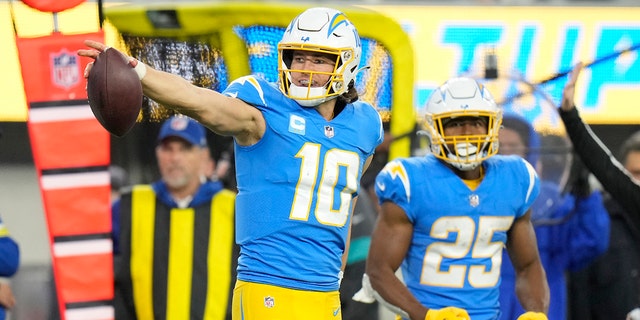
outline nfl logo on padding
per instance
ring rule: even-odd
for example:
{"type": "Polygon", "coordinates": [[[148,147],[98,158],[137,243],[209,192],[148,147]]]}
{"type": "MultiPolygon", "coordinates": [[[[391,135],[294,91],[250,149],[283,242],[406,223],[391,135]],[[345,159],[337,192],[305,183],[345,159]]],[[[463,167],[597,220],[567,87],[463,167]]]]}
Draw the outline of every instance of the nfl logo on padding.
{"type": "Polygon", "coordinates": [[[60,87],[69,88],[77,84],[79,80],[79,71],[78,58],[75,54],[71,54],[65,50],[64,50],[56,54],[51,55],[52,69],[52,83],[60,87]]]}

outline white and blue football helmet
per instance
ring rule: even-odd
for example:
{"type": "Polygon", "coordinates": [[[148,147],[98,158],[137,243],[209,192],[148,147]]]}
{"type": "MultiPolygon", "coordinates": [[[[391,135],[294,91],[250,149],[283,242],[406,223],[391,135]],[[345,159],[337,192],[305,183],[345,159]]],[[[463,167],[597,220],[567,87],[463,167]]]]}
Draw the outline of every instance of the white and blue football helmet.
{"type": "Polygon", "coordinates": [[[356,29],[343,12],[330,8],[317,7],[308,9],[291,21],[278,45],[279,71],[280,90],[288,97],[295,100],[304,107],[313,107],[342,94],[349,89],[349,85],[354,82],[359,69],[359,65],[362,51],[360,38],[356,29]],[[311,80],[315,73],[304,70],[290,70],[294,50],[302,50],[334,55],[337,57],[333,72],[329,73],[331,79],[322,87],[311,87],[311,80]],[[301,72],[309,74],[310,86],[298,86],[292,83],[291,72],[301,72]]]}

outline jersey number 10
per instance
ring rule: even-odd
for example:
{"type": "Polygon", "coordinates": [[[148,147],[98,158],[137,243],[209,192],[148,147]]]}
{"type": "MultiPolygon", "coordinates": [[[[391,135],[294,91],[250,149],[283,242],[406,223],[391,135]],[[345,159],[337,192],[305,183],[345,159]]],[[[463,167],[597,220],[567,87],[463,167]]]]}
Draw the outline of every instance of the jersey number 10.
{"type": "Polygon", "coordinates": [[[295,156],[301,159],[300,171],[289,219],[308,221],[311,211],[311,205],[315,199],[315,207],[313,211],[318,222],[327,225],[342,227],[346,223],[350,210],[352,198],[358,187],[359,155],[354,152],[337,149],[329,149],[321,160],[321,145],[313,143],[305,143],[295,156]],[[340,190],[337,185],[341,172],[346,172],[346,185],[340,190]],[[339,192],[339,207],[335,209],[335,192],[339,192]],[[314,191],[318,180],[318,174],[320,174],[320,182],[314,195],[314,191]]]}

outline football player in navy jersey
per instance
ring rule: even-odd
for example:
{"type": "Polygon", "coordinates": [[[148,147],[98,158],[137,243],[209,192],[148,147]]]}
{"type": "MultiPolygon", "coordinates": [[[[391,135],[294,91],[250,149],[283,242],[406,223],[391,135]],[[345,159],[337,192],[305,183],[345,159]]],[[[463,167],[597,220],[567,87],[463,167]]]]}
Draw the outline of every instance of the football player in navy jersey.
{"type": "MultiPolygon", "coordinates": [[[[346,257],[352,212],[362,174],[368,165],[376,146],[384,140],[380,115],[370,104],[360,101],[354,83],[358,72],[362,49],[357,30],[341,11],[319,7],[306,10],[291,21],[278,45],[280,83],[273,84],[255,76],[247,76],[233,81],[223,93],[197,87],[181,77],[154,69],[132,58],[130,63],[141,79],[144,94],[160,104],[197,120],[216,133],[234,137],[238,194],[236,201],[236,240],[241,248],[233,304],[233,319],[253,320],[288,319],[340,319],[339,284],[346,257]]],[[[79,55],[94,58],[108,47],[103,44],[86,40],[87,49],[78,51],[79,55]]],[[[90,71],[90,65],[85,72],[86,77],[90,71]]]]}
{"type": "Polygon", "coordinates": [[[526,312],[518,320],[545,319],[549,303],[549,291],[536,244],[536,239],[530,219],[530,207],[539,193],[539,179],[531,165],[519,157],[498,155],[498,133],[501,126],[502,110],[496,104],[487,89],[471,78],[453,78],[434,91],[426,106],[426,132],[429,137],[431,152],[425,156],[400,159],[390,161],[376,178],[376,192],[382,207],[381,215],[374,230],[363,285],[371,296],[375,296],[385,305],[392,308],[404,319],[418,320],[451,319],[489,320],[499,318],[499,291],[502,250],[506,246],[517,273],[517,295],[526,312]],[[400,267],[404,283],[393,274],[400,267]]]}

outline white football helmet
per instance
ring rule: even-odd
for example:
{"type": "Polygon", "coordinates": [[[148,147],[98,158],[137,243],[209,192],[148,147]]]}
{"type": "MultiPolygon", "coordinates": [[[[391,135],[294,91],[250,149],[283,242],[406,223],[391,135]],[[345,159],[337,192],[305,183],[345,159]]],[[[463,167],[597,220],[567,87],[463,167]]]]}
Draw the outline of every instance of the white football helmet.
{"type": "Polygon", "coordinates": [[[486,87],[471,78],[460,77],[452,79],[446,82],[432,93],[427,103],[426,110],[426,133],[429,138],[431,151],[435,156],[447,162],[455,168],[465,171],[474,169],[486,159],[496,154],[499,146],[498,135],[502,120],[502,110],[496,103],[486,87]],[[487,135],[461,135],[445,136],[444,131],[444,125],[447,121],[459,117],[485,117],[487,125],[487,135]]]}
{"type": "Polygon", "coordinates": [[[288,97],[295,100],[301,105],[307,107],[314,107],[347,91],[351,82],[355,81],[362,51],[360,39],[356,29],[343,13],[335,9],[318,7],[306,10],[293,20],[287,28],[278,46],[279,65],[278,69],[279,73],[280,89],[288,97]],[[323,87],[311,87],[312,78],[316,73],[303,70],[290,70],[294,50],[303,50],[335,55],[337,57],[336,64],[329,80],[323,87]],[[298,86],[292,83],[291,72],[300,72],[309,74],[310,86],[298,86]]]}

